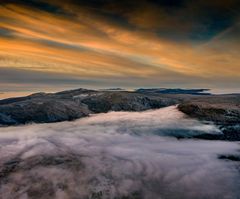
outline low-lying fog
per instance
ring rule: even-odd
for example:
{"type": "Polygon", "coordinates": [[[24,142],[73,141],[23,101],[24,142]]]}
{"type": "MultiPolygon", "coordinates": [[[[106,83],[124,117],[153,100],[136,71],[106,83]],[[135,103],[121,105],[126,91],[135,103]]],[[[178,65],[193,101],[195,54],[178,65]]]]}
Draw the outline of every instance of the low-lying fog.
{"type": "Polygon", "coordinates": [[[56,198],[63,199],[152,199],[236,199],[240,197],[240,179],[238,166],[235,162],[217,159],[220,154],[239,154],[239,142],[208,141],[191,139],[191,136],[203,133],[221,133],[216,127],[210,124],[205,124],[187,117],[173,106],[165,108],[138,113],[134,112],[113,112],[95,115],[72,122],[66,122],[51,124],[35,124],[17,127],[0,128],[0,198],[9,199],[22,199],[33,198],[52,199],[56,198]],[[186,137],[186,139],[179,139],[175,137],[186,137]]]}

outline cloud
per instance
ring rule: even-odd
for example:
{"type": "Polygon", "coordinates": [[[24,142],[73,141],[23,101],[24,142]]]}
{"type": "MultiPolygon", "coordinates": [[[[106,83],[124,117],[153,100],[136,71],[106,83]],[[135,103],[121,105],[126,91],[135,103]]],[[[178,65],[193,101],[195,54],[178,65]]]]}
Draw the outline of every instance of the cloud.
{"type": "Polygon", "coordinates": [[[79,198],[94,197],[111,198],[135,195],[135,197],[148,199],[157,198],[212,198],[236,198],[239,194],[239,174],[233,163],[217,159],[219,154],[236,154],[239,147],[238,143],[217,141],[205,141],[189,139],[179,141],[172,132],[186,136],[198,133],[219,133],[217,128],[209,124],[205,124],[188,118],[173,107],[166,108],[138,113],[120,112],[112,112],[104,114],[92,115],[91,117],[71,122],[65,122],[54,124],[35,124],[19,127],[1,128],[0,139],[1,144],[0,153],[1,170],[5,168],[6,174],[0,180],[8,179],[7,183],[1,185],[0,191],[1,195],[7,198],[12,197],[35,197],[42,196],[54,198],[79,198]]]}
{"type": "Polygon", "coordinates": [[[66,3],[58,1],[51,1],[51,3],[44,1],[24,1],[20,3],[16,1],[6,1],[0,8],[0,50],[1,54],[0,61],[0,67],[5,67],[52,73],[59,73],[93,79],[103,78],[114,79],[108,84],[114,84],[123,78],[129,80],[128,88],[137,85],[142,86],[140,82],[129,81],[139,78],[148,85],[156,85],[169,84],[165,77],[174,82],[176,86],[184,86],[182,80],[188,81],[190,87],[194,78],[197,86],[207,83],[211,85],[214,81],[214,87],[220,87],[221,81],[227,81],[236,87],[239,83],[239,57],[237,53],[239,49],[238,44],[238,31],[239,17],[237,13],[239,6],[237,1],[206,2],[198,0],[193,2],[179,1],[137,1],[120,1],[107,1],[66,1],[66,3]]]}

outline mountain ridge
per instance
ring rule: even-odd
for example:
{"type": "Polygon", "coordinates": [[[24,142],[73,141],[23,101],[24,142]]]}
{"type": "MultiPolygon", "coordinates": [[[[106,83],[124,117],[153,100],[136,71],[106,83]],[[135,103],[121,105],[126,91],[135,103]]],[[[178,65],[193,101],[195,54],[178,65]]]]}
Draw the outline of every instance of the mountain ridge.
{"type": "Polygon", "coordinates": [[[164,107],[178,104],[178,109],[190,117],[205,121],[209,121],[214,123],[220,127],[223,133],[228,135],[220,139],[236,140],[240,140],[240,94],[208,95],[181,93],[177,94],[169,93],[163,93],[153,92],[148,90],[143,92],[135,91],[122,91],[90,90],[81,88],[79,89],[62,91],[55,93],[35,93],[27,96],[0,100],[0,125],[3,126],[20,125],[30,123],[47,123],[54,122],[69,121],[88,116],[93,113],[105,113],[111,111],[142,111],[164,107]]]}

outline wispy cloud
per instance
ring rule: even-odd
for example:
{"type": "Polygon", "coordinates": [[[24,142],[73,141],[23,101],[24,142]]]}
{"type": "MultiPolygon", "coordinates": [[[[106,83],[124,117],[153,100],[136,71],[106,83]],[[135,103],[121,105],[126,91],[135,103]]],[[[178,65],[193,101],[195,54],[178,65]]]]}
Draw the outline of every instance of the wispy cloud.
{"type": "Polygon", "coordinates": [[[179,135],[187,137],[201,133],[219,133],[215,126],[207,125],[195,120],[190,119],[185,116],[174,107],[169,107],[162,109],[138,113],[120,112],[114,112],[96,115],[76,121],[53,124],[36,124],[18,127],[1,128],[0,139],[1,146],[0,151],[0,168],[10,164],[17,164],[13,171],[6,174],[9,180],[0,189],[0,194],[6,198],[13,196],[31,195],[31,193],[52,194],[52,198],[66,198],[70,197],[85,198],[89,197],[93,194],[101,194],[103,198],[111,198],[127,196],[135,194],[140,198],[152,199],[170,197],[174,199],[182,198],[189,199],[194,198],[198,199],[207,198],[217,199],[222,198],[236,198],[239,194],[239,175],[232,162],[226,162],[218,159],[218,155],[225,154],[236,154],[239,147],[237,143],[229,142],[193,140],[177,140],[174,136],[179,135]]]}
{"type": "Polygon", "coordinates": [[[8,1],[0,6],[0,67],[8,66],[13,68],[72,75],[77,75],[81,78],[128,78],[130,87],[135,84],[129,80],[136,78],[142,78],[150,85],[159,85],[168,83],[164,80],[166,76],[175,81],[175,85],[181,85],[181,81],[188,79],[191,87],[191,79],[196,78],[196,84],[200,86],[207,82],[215,82],[214,87],[218,87],[221,81],[230,80],[236,86],[239,82],[240,73],[239,68],[240,61],[237,53],[239,50],[238,39],[239,20],[237,12],[238,6],[237,1],[227,1],[211,3],[205,3],[197,0],[195,4],[182,1],[173,4],[162,1],[139,1],[139,5],[134,1],[130,3],[125,2],[119,3],[115,1],[101,1],[97,3],[91,0],[87,3],[72,1],[65,3],[57,1],[36,3],[24,1],[20,3],[8,1]],[[213,13],[207,12],[207,8],[211,9],[213,13]],[[182,79],[179,83],[176,79],[182,79]]]}

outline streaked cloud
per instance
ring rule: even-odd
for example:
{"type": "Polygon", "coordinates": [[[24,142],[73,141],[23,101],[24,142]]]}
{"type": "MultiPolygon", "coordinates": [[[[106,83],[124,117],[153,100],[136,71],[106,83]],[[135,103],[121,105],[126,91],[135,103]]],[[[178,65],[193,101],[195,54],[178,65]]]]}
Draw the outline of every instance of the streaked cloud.
{"type": "Polygon", "coordinates": [[[164,85],[193,87],[208,84],[214,87],[220,87],[222,81],[229,81],[230,85],[237,88],[240,78],[239,37],[239,18],[238,14],[239,6],[238,1],[219,1],[207,2],[198,0],[194,3],[185,1],[143,1],[135,2],[102,0],[97,2],[91,0],[87,2],[81,1],[50,1],[29,1],[8,1],[0,4],[0,66],[25,71],[32,71],[52,74],[65,75],[69,77],[94,81],[101,79],[109,79],[109,85],[120,83],[124,78],[127,87],[140,86],[159,86],[164,85]]]}

